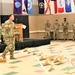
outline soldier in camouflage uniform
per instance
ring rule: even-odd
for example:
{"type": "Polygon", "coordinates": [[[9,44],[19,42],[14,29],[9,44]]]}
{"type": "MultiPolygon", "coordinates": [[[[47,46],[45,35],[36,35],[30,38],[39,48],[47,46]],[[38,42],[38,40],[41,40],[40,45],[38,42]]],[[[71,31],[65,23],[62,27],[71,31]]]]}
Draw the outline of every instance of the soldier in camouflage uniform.
{"type": "Polygon", "coordinates": [[[44,26],[45,30],[45,38],[51,38],[50,33],[50,29],[51,23],[50,25],[49,21],[48,19],[46,23],[45,24],[45,28],[44,26]]]}
{"type": "Polygon", "coordinates": [[[68,28],[69,24],[66,20],[66,18],[64,18],[64,22],[62,24],[63,28],[63,32],[64,40],[66,40],[67,39],[68,41],[68,28]]]}
{"type": "Polygon", "coordinates": [[[59,35],[59,31],[60,23],[59,25],[57,18],[56,21],[54,25],[54,40],[57,39],[58,41],[59,35]]]}
{"type": "Polygon", "coordinates": [[[75,40],[75,20],[74,18],[74,23],[72,24],[73,30],[73,40],[75,40]]]}
{"type": "Polygon", "coordinates": [[[3,34],[4,32],[3,37],[4,41],[7,46],[6,47],[4,51],[1,56],[2,56],[3,59],[6,59],[6,53],[10,52],[10,59],[16,59],[14,56],[15,45],[15,41],[14,32],[15,25],[13,21],[14,19],[14,15],[12,15],[14,14],[10,15],[9,19],[6,21],[5,22],[2,26],[4,30],[3,34]]]}

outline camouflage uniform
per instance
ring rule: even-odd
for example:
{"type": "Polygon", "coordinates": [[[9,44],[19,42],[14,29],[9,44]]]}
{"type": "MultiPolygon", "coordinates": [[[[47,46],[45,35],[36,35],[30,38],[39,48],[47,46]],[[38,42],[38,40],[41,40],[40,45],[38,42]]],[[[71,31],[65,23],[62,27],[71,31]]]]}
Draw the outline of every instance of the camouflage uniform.
{"type": "Polygon", "coordinates": [[[46,23],[45,26],[45,38],[51,38],[50,33],[50,28],[51,24],[50,23],[46,23]]]}
{"type": "Polygon", "coordinates": [[[72,25],[73,29],[73,40],[75,40],[75,21],[72,25]]]}
{"type": "Polygon", "coordinates": [[[62,23],[63,28],[63,32],[64,40],[67,39],[68,41],[68,29],[69,23],[67,22],[63,22],[65,23],[62,23]]]}
{"type": "Polygon", "coordinates": [[[60,24],[56,23],[54,25],[54,40],[57,39],[58,41],[59,35],[59,30],[60,24]]]}
{"type": "Polygon", "coordinates": [[[4,29],[3,27],[4,31],[3,34],[4,32],[3,37],[4,41],[7,46],[6,47],[2,55],[3,58],[6,58],[6,53],[9,52],[10,52],[10,58],[14,58],[14,54],[13,56],[14,53],[13,53],[15,49],[15,44],[14,31],[15,26],[14,22],[10,22],[8,19],[4,24],[4,29]]]}

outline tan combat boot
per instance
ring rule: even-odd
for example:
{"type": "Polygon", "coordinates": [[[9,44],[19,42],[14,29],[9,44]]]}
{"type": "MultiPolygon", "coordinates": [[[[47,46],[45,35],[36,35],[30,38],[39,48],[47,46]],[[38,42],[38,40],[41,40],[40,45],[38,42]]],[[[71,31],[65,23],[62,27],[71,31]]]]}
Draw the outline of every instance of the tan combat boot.
{"type": "Polygon", "coordinates": [[[4,59],[6,59],[6,56],[3,54],[0,56],[4,59]]]}
{"type": "Polygon", "coordinates": [[[14,56],[14,51],[10,51],[10,59],[16,59],[14,56]]]}
{"type": "Polygon", "coordinates": [[[12,56],[10,56],[10,59],[18,59],[12,56]]]}

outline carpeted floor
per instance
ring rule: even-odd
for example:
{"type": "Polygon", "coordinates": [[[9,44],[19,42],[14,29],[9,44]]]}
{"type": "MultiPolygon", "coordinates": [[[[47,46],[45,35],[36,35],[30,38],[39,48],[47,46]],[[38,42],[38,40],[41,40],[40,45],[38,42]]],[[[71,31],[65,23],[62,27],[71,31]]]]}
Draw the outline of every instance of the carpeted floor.
{"type": "MultiPolygon", "coordinates": [[[[26,52],[24,52],[24,49],[17,51],[14,52],[14,54],[17,59],[18,60],[10,60],[10,56],[9,53],[6,55],[7,61],[8,62],[0,63],[0,75],[75,75],[75,42],[73,41],[65,41],[61,40],[63,41],[59,40],[61,41],[57,40],[59,41],[51,41],[51,44],[39,46],[37,47],[32,47],[28,48],[28,51],[26,52]],[[50,64],[46,66],[44,66],[44,64],[46,60],[40,60],[41,56],[45,56],[46,58],[46,59],[54,55],[61,56],[65,57],[65,59],[63,63],[64,64],[59,64],[59,65],[53,62],[52,61],[53,66],[53,70],[49,71],[51,67],[51,64],[50,64]]],[[[0,54],[1,56],[1,52],[0,54]]]]}

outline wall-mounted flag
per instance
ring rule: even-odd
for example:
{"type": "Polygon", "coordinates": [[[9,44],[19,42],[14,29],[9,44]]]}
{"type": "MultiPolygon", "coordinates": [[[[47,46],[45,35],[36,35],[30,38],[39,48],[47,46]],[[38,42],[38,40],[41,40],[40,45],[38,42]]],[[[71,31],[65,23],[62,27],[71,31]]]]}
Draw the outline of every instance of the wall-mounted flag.
{"type": "Polygon", "coordinates": [[[50,2],[50,0],[44,0],[44,9],[45,7],[44,12],[46,14],[51,14],[50,2]]]}
{"type": "Polygon", "coordinates": [[[71,0],[65,0],[65,12],[71,12],[71,0]]]}
{"type": "Polygon", "coordinates": [[[28,5],[27,6],[28,10],[28,14],[32,14],[33,12],[32,4],[32,0],[28,0],[28,5]]]}
{"type": "Polygon", "coordinates": [[[51,14],[56,14],[57,12],[57,0],[51,0],[50,3],[51,10],[51,14]]]}
{"type": "Polygon", "coordinates": [[[28,4],[28,0],[22,0],[22,14],[27,14],[28,12],[27,6],[28,4]]]}
{"type": "Polygon", "coordinates": [[[32,1],[33,0],[14,0],[14,9],[13,13],[16,14],[33,14],[32,1]]]}
{"type": "Polygon", "coordinates": [[[59,13],[63,13],[65,10],[65,0],[57,0],[57,12],[59,13]]]}
{"type": "Polygon", "coordinates": [[[39,14],[44,14],[44,0],[38,0],[38,4],[39,10],[39,14]]]}
{"type": "Polygon", "coordinates": [[[22,14],[22,0],[14,0],[14,12],[13,10],[14,14],[22,14]]]}
{"type": "Polygon", "coordinates": [[[72,12],[75,12],[75,0],[71,0],[71,6],[72,12]]]}

